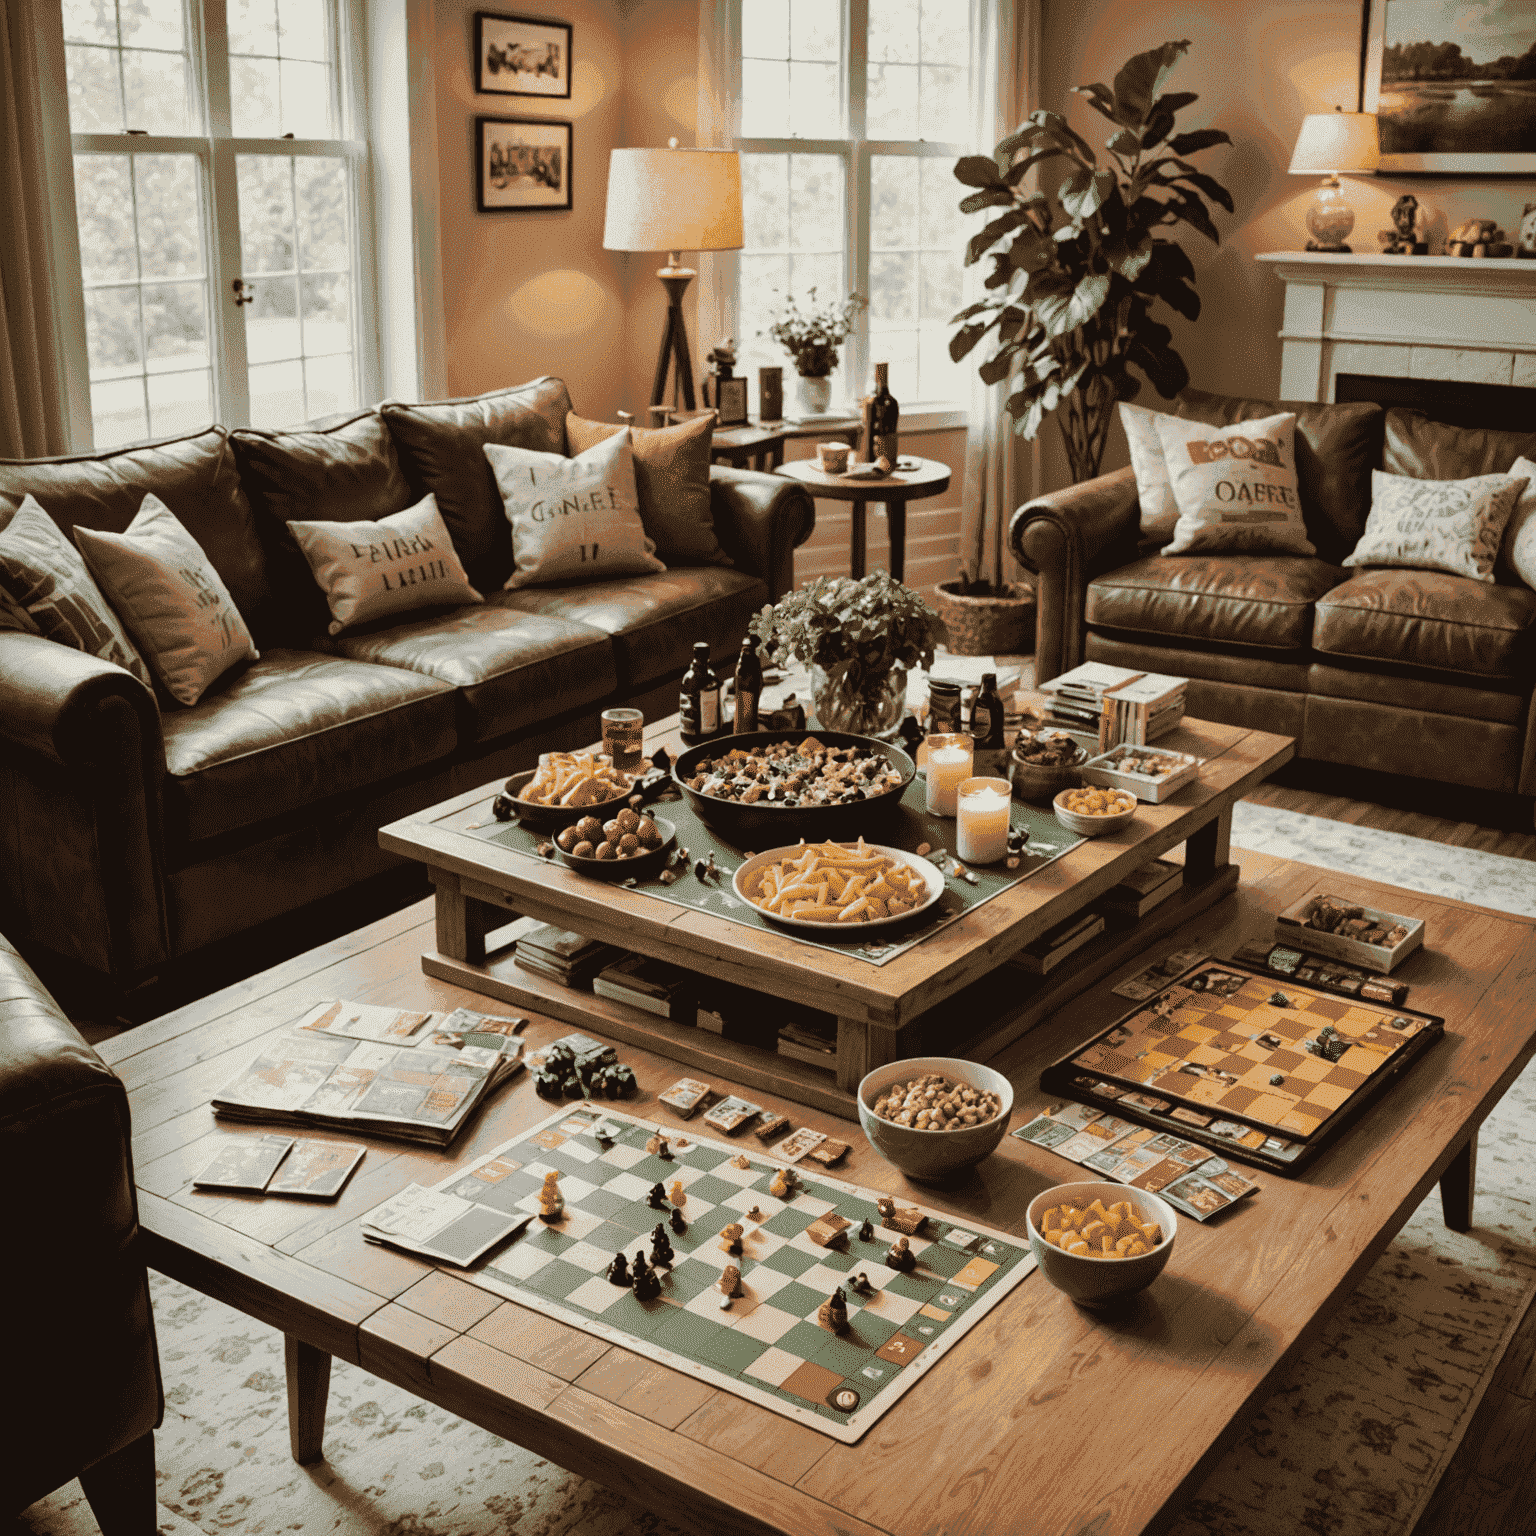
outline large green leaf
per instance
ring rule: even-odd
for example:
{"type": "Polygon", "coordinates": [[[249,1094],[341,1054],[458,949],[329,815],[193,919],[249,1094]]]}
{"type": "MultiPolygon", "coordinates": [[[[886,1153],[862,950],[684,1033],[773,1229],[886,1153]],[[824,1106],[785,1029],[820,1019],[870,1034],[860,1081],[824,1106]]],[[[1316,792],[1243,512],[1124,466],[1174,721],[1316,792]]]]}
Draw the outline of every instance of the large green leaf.
{"type": "Polygon", "coordinates": [[[1001,174],[996,160],[991,156],[972,155],[963,157],[955,164],[954,175],[962,184],[980,188],[998,184],[1001,180],[1001,174]]]}
{"type": "Polygon", "coordinates": [[[1107,140],[1106,145],[1111,151],[1125,158],[1133,158],[1140,152],[1141,142],[1137,135],[1129,130],[1121,128],[1107,140]]]}
{"type": "Polygon", "coordinates": [[[1218,144],[1232,142],[1230,136],[1224,130],[1205,128],[1179,134],[1169,140],[1168,146],[1172,153],[1182,156],[1218,144]]]}
{"type": "Polygon", "coordinates": [[[1062,114],[1044,109],[1032,114],[1032,118],[1051,134],[1055,141],[1065,149],[1072,151],[1089,166],[1096,164],[1094,152],[1085,140],[1071,128],[1062,114]]]}
{"type": "Polygon", "coordinates": [[[1231,195],[1223,185],[1210,176],[1195,170],[1190,170],[1168,180],[1186,183],[1196,188],[1212,201],[1229,213],[1234,212],[1234,203],[1231,195]]]}
{"type": "Polygon", "coordinates": [[[1080,171],[1061,187],[1058,196],[1064,211],[1073,219],[1079,221],[1089,219],[1118,188],[1118,179],[1113,171],[1100,170],[1088,175],[1080,171]]]}
{"type": "Polygon", "coordinates": [[[1015,207],[989,223],[968,241],[964,265],[973,265],[999,238],[1026,222],[1026,212],[1021,208],[1015,207]]]}
{"type": "Polygon", "coordinates": [[[1170,73],[1188,49],[1189,43],[1185,41],[1163,43],[1159,48],[1135,56],[1126,63],[1114,78],[1114,94],[1118,121],[1127,126],[1140,126],[1148,120],[1154,99],[1160,95],[1170,73]]]}
{"type": "Polygon", "coordinates": [[[955,324],[968,320],[983,312],[997,309],[998,305],[997,300],[987,299],[982,299],[974,302],[952,316],[948,323],[955,324]]]}
{"type": "Polygon", "coordinates": [[[968,214],[978,212],[988,207],[1013,206],[1013,193],[1008,185],[999,183],[967,195],[959,203],[960,212],[968,214]]]}
{"type": "Polygon", "coordinates": [[[1069,293],[1056,291],[1043,295],[1034,305],[1037,314],[1049,334],[1059,336],[1084,324],[1098,311],[1108,297],[1112,280],[1108,273],[1090,273],[1079,280],[1069,293]]]}
{"type": "Polygon", "coordinates": [[[1142,273],[1151,261],[1154,246],[1149,238],[1144,237],[1134,246],[1121,239],[1105,247],[1104,254],[1112,269],[1129,282],[1134,282],[1142,273]]]}
{"type": "Polygon", "coordinates": [[[1189,223],[1214,243],[1219,244],[1220,236],[1203,202],[1193,194],[1179,188],[1165,206],[1165,210],[1175,218],[1189,223]]]}
{"type": "Polygon", "coordinates": [[[1147,344],[1144,337],[1133,338],[1127,349],[1127,358],[1143,371],[1164,398],[1172,398],[1188,385],[1189,379],[1187,368],[1179,354],[1166,345],[1153,347],[1147,344]]]}
{"type": "Polygon", "coordinates": [[[1164,113],[1174,114],[1199,99],[1197,93],[1189,92],[1173,92],[1164,94],[1155,100],[1148,117],[1164,113]]]}
{"type": "Polygon", "coordinates": [[[1104,116],[1112,121],[1116,121],[1114,96],[1110,89],[1101,83],[1073,87],[1074,93],[1087,96],[1090,104],[1104,116]]]}
{"type": "Polygon", "coordinates": [[[1161,144],[1174,127],[1175,119],[1172,113],[1158,110],[1154,108],[1141,132],[1140,139],[1144,150],[1149,150],[1161,144]]]}
{"type": "Polygon", "coordinates": [[[1157,295],[1188,320],[1193,321],[1198,319],[1201,308],[1201,299],[1195,291],[1180,280],[1173,280],[1161,284],[1156,291],[1157,295]]]}
{"type": "Polygon", "coordinates": [[[994,324],[996,320],[983,324],[969,324],[964,326],[950,338],[948,346],[950,355],[953,361],[958,362],[969,353],[994,324]]]}
{"type": "Polygon", "coordinates": [[[1029,170],[1039,163],[1051,158],[1062,157],[1070,157],[1066,151],[1054,143],[1012,163],[1005,174],[1004,181],[1011,187],[1017,187],[1029,170]]]}

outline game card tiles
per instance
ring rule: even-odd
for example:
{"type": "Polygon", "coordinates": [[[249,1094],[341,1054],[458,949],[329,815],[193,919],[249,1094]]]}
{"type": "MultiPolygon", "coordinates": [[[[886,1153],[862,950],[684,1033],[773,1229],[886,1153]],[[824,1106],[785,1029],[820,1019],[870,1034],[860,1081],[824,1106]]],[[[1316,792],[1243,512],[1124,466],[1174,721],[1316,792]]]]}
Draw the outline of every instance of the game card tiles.
{"type": "Polygon", "coordinates": [[[786,1162],[797,1162],[827,1139],[825,1134],[808,1127],[802,1127],[769,1149],[769,1154],[786,1162]]]}
{"type": "Polygon", "coordinates": [[[345,1001],[332,1001],[317,1005],[299,1021],[296,1027],[327,1032],[331,1035],[397,1045],[414,1045],[427,1036],[425,1026],[435,1017],[432,1013],[403,1011],[389,1007],[345,1001]]]}
{"type": "Polygon", "coordinates": [[[1103,1117],[1103,1112],[1084,1105],[1073,1103],[1057,1103],[1031,1121],[1011,1133],[1014,1137],[1056,1150],[1085,1126],[1103,1117]]]}
{"type": "Polygon", "coordinates": [[[519,1213],[506,1214],[437,1189],[414,1184],[373,1209],[361,1222],[364,1239],[439,1259],[460,1267],[468,1266],[506,1238],[527,1227],[532,1218],[519,1213]]]}
{"type": "Polygon", "coordinates": [[[729,1096],[712,1107],[704,1114],[704,1123],[731,1135],[760,1113],[762,1107],[737,1096],[729,1096]]]}

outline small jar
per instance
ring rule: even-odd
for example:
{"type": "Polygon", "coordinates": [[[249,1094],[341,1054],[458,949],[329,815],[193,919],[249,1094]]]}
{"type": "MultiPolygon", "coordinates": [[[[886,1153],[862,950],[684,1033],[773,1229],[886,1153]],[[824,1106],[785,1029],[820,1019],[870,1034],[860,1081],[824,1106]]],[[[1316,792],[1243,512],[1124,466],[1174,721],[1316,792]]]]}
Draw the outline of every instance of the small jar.
{"type": "Polygon", "coordinates": [[[929,734],[945,734],[958,733],[963,730],[961,690],[960,684],[931,679],[929,685],[929,717],[925,727],[929,734]]]}

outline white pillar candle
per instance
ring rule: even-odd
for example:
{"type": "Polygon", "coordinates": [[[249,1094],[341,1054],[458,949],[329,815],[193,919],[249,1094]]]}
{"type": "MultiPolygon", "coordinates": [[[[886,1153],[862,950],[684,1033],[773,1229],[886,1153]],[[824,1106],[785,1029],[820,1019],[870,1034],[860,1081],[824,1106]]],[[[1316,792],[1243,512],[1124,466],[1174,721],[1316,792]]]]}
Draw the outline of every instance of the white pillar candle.
{"type": "Polygon", "coordinates": [[[964,732],[928,736],[926,807],[930,814],[952,817],[956,815],[956,793],[960,784],[973,775],[973,738],[964,732]]]}
{"type": "Polygon", "coordinates": [[[984,865],[1000,862],[1005,856],[1010,825],[1011,787],[1007,779],[974,777],[961,782],[957,791],[957,855],[963,862],[984,865]]]}

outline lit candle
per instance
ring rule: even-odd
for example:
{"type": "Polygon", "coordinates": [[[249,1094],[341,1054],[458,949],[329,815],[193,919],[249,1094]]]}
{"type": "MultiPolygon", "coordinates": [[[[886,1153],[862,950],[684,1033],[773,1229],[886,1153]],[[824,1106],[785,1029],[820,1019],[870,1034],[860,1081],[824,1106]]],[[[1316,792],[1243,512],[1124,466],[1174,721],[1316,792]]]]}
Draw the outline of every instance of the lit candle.
{"type": "Polygon", "coordinates": [[[928,736],[926,807],[930,815],[956,816],[956,793],[961,783],[972,777],[974,739],[967,733],[948,733],[928,736]]]}
{"type": "Polygon", "coordinates": [[[970,777],[957,787],[957,856],[964,862],[984,865],[999,862],[1006,856],[1010,823],[1011,785],[1004,778],[970,777]]]}

